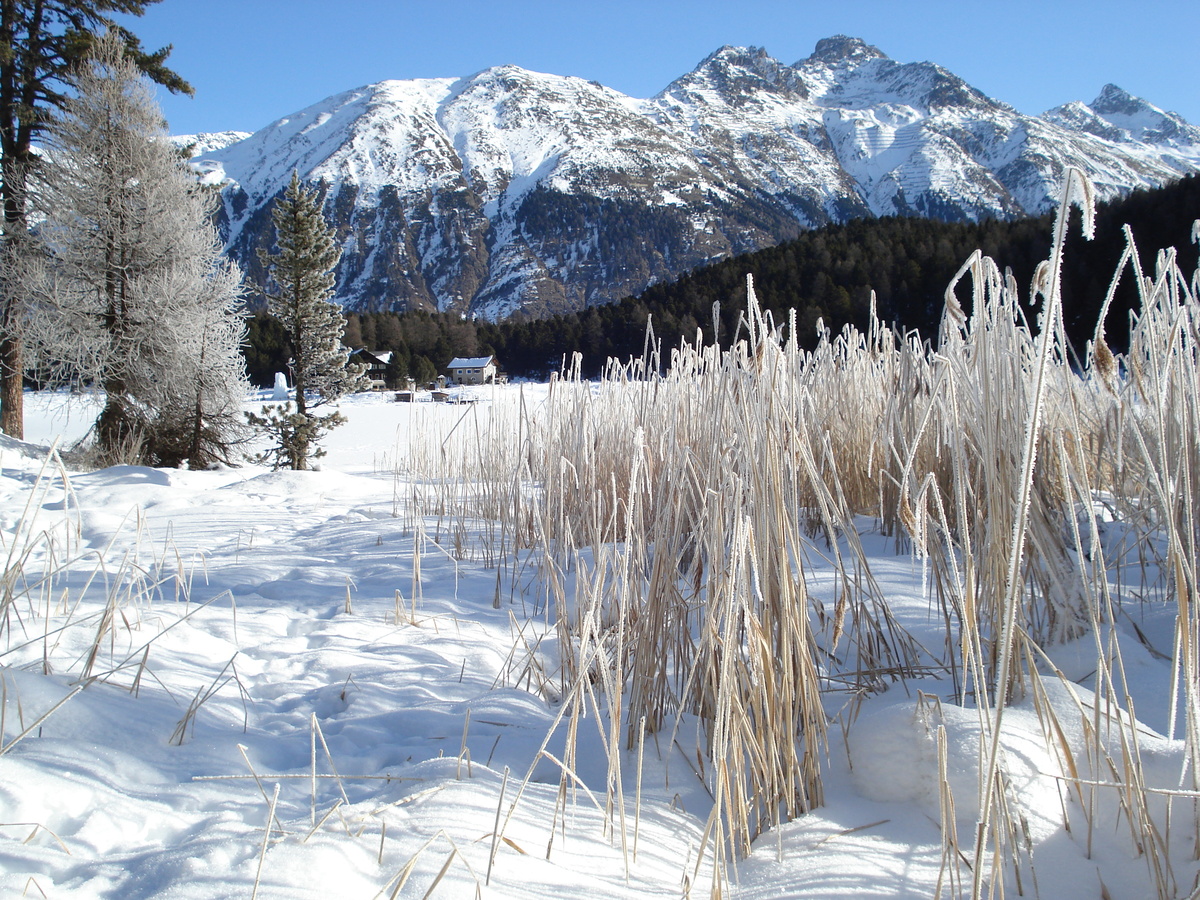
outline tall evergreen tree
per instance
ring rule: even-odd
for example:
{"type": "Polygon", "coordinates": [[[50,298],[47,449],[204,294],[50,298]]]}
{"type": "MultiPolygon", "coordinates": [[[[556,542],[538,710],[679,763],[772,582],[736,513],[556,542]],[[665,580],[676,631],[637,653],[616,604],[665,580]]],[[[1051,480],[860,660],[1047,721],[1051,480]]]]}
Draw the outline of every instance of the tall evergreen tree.
{"type": "Polygon", "coordinates": [[[168,141],[161,112],[145,79],[125,55],[119,35],[111,34],[95,44],[94,54],[70,80],[74,91],[47,129],[48,160],[35,174],[35,201],[42,216],[33,245],[45,255],[32,260],[26,285],[35,301],[28,324],[31,348],[41,366],[98,384],[105,392],[105,405],[96,423],[96,441],[102,460],[174,465],[186,460],[200,466],[228,458],[244,424],[240,412],[247,385],[239,349],[245,333],[240,296],[241,272],[223,256],[212,218],[216,196],[198,183],[192,170],[168,141]]]}
{"type": "Polygon", "coordinates": [[[327,431],[345,421],[338,413],[315,416],[308,409],[367,386],[363,366],[348,366],[348,353],[341,340],[346,321],[340,307],[333,301],[335,269],[341,254],[331,227],[326,223],[317,191],[305,189],[294,171],[288,187],[271,212],[276,231],[276,252],[261,251],[259,257],[270,279],[263,291],[268,300],[268,311],[282,323],[291,344],[290,366],[295,394],[294,408],[264,408],[262,416],[250,415],[250,422],[278,438],[277,445],[265,455],[265,461],[295,469],[307,469],[309,459],[324,455],[317,443],[327,431]]]}
{"type": "Polygon", "coordinates": [[[161,0],[0,0],[0,204],[4,208],[0,223],[0,431],[19,438],[23,436],[22,380],[24,365],[22,326],[25,319],[25,296],[14,260],[15,246],[27,231],[27,178],[36,158],[31,148],[53,112],[67,101],[66,81],[73,68],[86,57],[98,36],[113,28],[121,35],[129,60],[154,81],[175,92],[192,93],[191,86],[164,65],[171,47],[146,54],[135,36],[116,26],[110,14],[141,16],[147,7],[161,0]]]}

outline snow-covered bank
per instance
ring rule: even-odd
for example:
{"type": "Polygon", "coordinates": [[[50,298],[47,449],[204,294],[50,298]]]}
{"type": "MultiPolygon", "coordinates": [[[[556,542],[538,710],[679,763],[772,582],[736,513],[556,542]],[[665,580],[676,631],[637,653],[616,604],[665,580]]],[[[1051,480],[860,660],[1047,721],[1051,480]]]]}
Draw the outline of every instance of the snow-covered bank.
{"type": "MultiPolygon", "coordinates": [[[[559,896],[582,887],[599,896],[675,895],[685,870],[687,838],[698,844],[697,817],[682,801],[645,809],[636,864],[627,883],[620,853],[603,834],[604,817],[582,793],[558,818],[565,830],[546,859],[557,794],[558,772],[543,759],[499,842],[491,841],[498,806],[509,807],[558,712],[521,677],[546,627],[519,596],[495,610],[496,573],[437,546],[436,523],[419,535],[401,525],[391,464],[413,428],[444,428],[487,410],[466,405],[390,402],[390,395],[362,395],[341,403],[351,423],[334,435],[320,472],[271,472],[255,467],[199,472],[122,467],[66,475],[27,446],[7,440],[0,449],[0,491],[7,563],[25,556],[25,574],[3,627],[4,755],[0,759],[0,879],[5,894],[86,897],[250,897],[316,897],[388,896],[403,878],[402,896],[423,894],[449,859],[438,895],[468,896],[486,882],[493,852],[491,896],[559,896]],[[275,825],[262,853],[272,800],[275,825]]],[[[88,413],[57,395],[30,396],[28,433],[37,441],[70,440],[86,429],[88,413]]]]}
{"type": "MultiPolygon", "coordinates": [[[[497,568],[481,545],[483,524],[412,514],[413,491],[435,489],[403,462],[418,453],[444,452],[478,420],[545,402],[545,385],[479,389],[472,404],[394,403],[390,395],[358,395],[339,404],[349,423],[331,435],[319,472],[272,472],[254,466],[201,472],[122,467],[66,474],[25,445],[0,442],[0,532],[12,596],[0,636],[4,713],[0,782],[0,892],[14,896],[154,898],[277,897],[671,897],[708,895],[711,854],[700,855],[711,798],[696,771],[706,766],[696,728],[646,736],[640,767],[638,753],[622,750],[624,796],[607,811],[606,723],[585,716],[573,761],[563,755],[568,723],[556,636],[535,578],[540,560],[523,552],[497,568]]],[[[960,846],[969,854],[977,805],[981,717],[952,703],[952,683],[934,672],[869,698],[835,695],[829,713],[851,710],[830,730],[822,806],[764,835],[731,875],[738,898],[930,897],[943,876],[942,783],[952,790],[960,846]]],[[[1021,811],[1037,868],[1026,897],[1143,897],[1147,862],[1135,856],[1115,797],[1100,788],[1094,830],[1078,812],[1062,760],[1049,750],[1034,697],[1008,710],[1002,734],[1013,807],[1021,811]]],[[[1183,742],[1166,740],[1172,667],[1149,647],[1170,655],[1174,614],[1145,607],[1117,628],[1130,690],[1145,726],[1137,732],[1149,788],[1179,787],[1183,742]]],[[[929,596],[927,572],[865,519],[858,523],[873,576],[900,624],[921,641],[939,641],[942,625],[929,596]]],[[[37,444],[86,431],[90,414],[62,407],[62,395],[30,396],[28,432],[37,444]]],[[[1091,648],[1066,646],[1054,658],[1074,683],[1043,698],[1055,707],[1092,706],[1091,648]]],[[[805,571],[810,593],[833,604],[841,587],[818,538],[805,571]]],[[[1196,865],[1180,851],[1173,876],[1186,896],[1196,865]]],[[[1187,843],[1190,804],[1178,802],[1178,829],[1163,841],[1187,843]]]]}

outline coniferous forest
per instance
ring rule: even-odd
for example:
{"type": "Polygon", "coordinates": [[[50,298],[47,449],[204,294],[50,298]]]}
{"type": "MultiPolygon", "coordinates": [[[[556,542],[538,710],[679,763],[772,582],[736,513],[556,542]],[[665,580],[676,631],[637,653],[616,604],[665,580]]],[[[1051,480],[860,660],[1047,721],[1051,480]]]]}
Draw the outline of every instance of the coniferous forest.
{"type": "MultiPolygon", "coordinates": [[[[808,232],[778,246],[725,260],[616,303],[543,319],[510,320],[498,323],[464,320],[456,315],[421,312],[349,313],[344,340],[348,346],[393,352],[388,380],[395,385],[409,375],[421,382],[433,379],[452,357],[494,353],[512,377],[545,377],[580,353],[584,375],[599,375],[608,359],[642,355],[649,321],[663,350],[695,339],[698,329],[710,341],[715,327],[723,345],[730,341],[744,305],[746,274],[752,274],[760,302],[781,321],[795,308],[799,342],[809,347],[816,345],[819,322],[836,334],[846,325],[865,327],[874,291],[879,318],[927,340],[937,333],[947,283],[975,249],[1009,266],[1025,298],[1037,263],[1045,258],[1051,239],[1051,215],[1012,221],[988,220],[976,223],[950,223],[916,217],[865,218],[808,232]]],[[[1125,225],[1133,229],[1145,273],[1153,274],[1157,247],[1176,247],[1186,271],[1196,266],[1197,244],[1191,240],[1192,224],[1200,215],[1200,177],[1191,175],[1163,188],[1138,190],[1120,200],[1099,205],[1095,238],[1087,243],[1074,228],[1069,233],[1062,276],[1066,331],[1078,353],[1092,336],[1096,317],[1105,299],[1109,275],[1125,249],[1125,225]]],[[[275,372],[284,370],[288,353],[283,329],[262,311],[250,319],[247,358],[251,379],[269,385],[275,372]]],[[[1124,349],[1130,311],[1135,305],[1132,273],[1127,271],[1106,320],[1107,340],[1114,350],[1124,349]]]]}

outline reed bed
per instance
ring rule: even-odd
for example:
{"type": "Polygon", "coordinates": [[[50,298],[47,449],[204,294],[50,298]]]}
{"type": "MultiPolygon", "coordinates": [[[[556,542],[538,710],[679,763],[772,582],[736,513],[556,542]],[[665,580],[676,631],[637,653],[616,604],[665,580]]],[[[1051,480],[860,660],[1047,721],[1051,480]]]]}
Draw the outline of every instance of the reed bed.
{"type": "MultiPolygon", "coordinates": [[[[570,363],[553,385],[543,410],[509,409],[448,454],[449,434],[412,471],[442,492],[422,513],[499,518],[486,554],[495,560],[535,557],[540,591],[558,630],[559,694],[568,725],[560,795],[567,796],[580,741],[597,740],[609,763],[605,804],[614,836],[631,845],[645,748],[699,747],[691,765],[714,801],[700,855],[710,854],[714,897],[759,835],[820,804],[830,724],[852,731],[858,699],[932,673],[952,685],[942,701],[976,711],[980,734],[977,797],[954,797],[943,778],[943,896],[1004,896],[1036,884],[1030,835],[1014,799],[1001,739],[1012,704],[1032,703],[1062,773],[1063,826],[1088,847],[1097,828],[1124,828],[1157,897],[1187,896],[1196,887],[1177,872],[1200,844],[1200,625],[1197,544],[1200,539],[1200,275],[1181,272],[1173,251],[1160,252],[1154,274],[1141,271],[1132,234],[1113,279],[1134,278],[1142,297],[1127,355],[1113,355],[1100,324],[1081,361],[1066,344],[1059,281],[1064,236],[1074,215],[1090,233],[1094,199],[1084,175],[1067,172],[1054,241],[1026,296],[1037,320],[1027,321],[1020,287],[997,262],[975,253],[947,288],[944,320],[936,345],[893,330],[873,317],[867,332],[822,333],[815,351],[799,348],[794,316],[780,323],[760,309],[751,283],[739,333],[728,350],[696,340],[664,349],[648,334],[646,353],[588,384],[570,363]],[[1184,740],[1187,761],[1171,789],[1147,780],[1116,630],[1131,606],[1174,603],[1176,692],[1170,737],[1184,740]],[[862,528],[876,528],[924,565],[942,640],[922,645],[895,620],[859,540],[862,528]],[[1082,691],[1056,669],[1047,650],[1089,636],[1096,655],[1093,691],[1082,691]],[[829,557],[838,575],[833,596],[810,593],[806,572],[815,552],[829,557]],[[630,792],[621,760],[636,754],[637,788],[630,792]],[[1105,536],[1104,519],[1120,524],[1123,543],[1105,536]],[[956,808],[978,811],[960,822],[956,808]]],[[[938,735],[945,772],[945,728],[938,735]]]]}
{"type": "Polygon", "coordinates": [[[528,415],[522,396],[515,403],[469,404],[439,409],[444,415],[423,418],[420,428],[410,420],[405,453],[389,463],[393,481],[393,511],[407,533],[421,533],[440,545],[450,546],[457,560],[471,559],[490,567],[504,564],[504,556],[530,546],[535,538],[532,524],[531,477],[524,456],[524,423],[528,415]]]}

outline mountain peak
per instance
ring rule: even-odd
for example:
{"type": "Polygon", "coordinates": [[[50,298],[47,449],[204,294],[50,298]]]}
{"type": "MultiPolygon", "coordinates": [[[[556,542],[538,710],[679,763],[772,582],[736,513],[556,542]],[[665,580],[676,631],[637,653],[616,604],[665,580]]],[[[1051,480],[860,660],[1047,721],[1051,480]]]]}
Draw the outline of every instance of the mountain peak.
{"type": "Polygon", "coordinates": [[[728,101],[736,105],[761,92],[789,94],[800,97],[807,97],[807,86],[793,69],[772,58],[764,48],[755,46],[745,47],[725,45],[704,59],[693,71],[671,83],[658,97],[707,88],[714,90],[728,101]]]}
{"type": "MultiPolygon", "coordinates": [[[[1142,98],[1136,96],[1111,83],[1105,85],[1090,106],[1090,111],[1104,124],[1119,131],[1123,140],[1132,140],[1155,145],[1189,148],[1200,146],[1200,127],[1190,124],[1176,113],[1165,111],[1142,98]]],[[[1091,126],[1084,129],[1105,136],[1109,135],[1091,126]]]]}
{"type": "Polygon", "coordinates": [[[1126,113],[1144,109],[1148,106],[1143,100],[1132,95],[1115,84],[1109,83],[1104,86],[1098,96],[1090,105],[1093,111],[1101,115],[1122,112],[1126,113]]]}
{"type": "Polygon", "coordinates": [[[702,68],[717,64],[753,65],[770,58],[765,48],[756,46],[745,47],[730,45],[724,45],[714,52],[701,62],[698,68],[702,68]]]}
{"type": "Polygon", "coordinates": [[[887,55],[877,48],[868,44],[860,38],[843,35],[836,35],[819,40],[809,60],[833,65],[844,61],[858,63],[873,59],[888,59],[887,55]]]}

